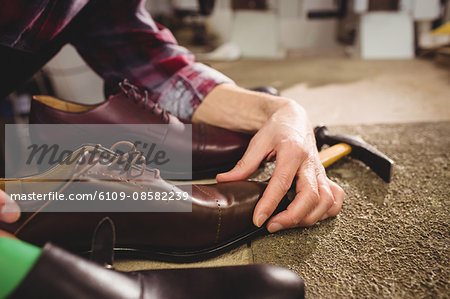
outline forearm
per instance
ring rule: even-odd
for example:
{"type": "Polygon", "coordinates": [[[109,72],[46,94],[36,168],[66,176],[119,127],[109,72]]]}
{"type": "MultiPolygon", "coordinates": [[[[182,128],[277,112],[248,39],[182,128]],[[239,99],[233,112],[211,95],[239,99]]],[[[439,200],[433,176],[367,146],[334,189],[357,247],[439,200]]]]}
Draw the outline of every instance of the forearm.
{"type": "Polygon", "coordinates": [[[302,108],[292,100],[285,98],[259,92],[256,92],[241,88],[233,84],[224,83],[217,86],[207,95],[195,111],[192,118],[192,122],[202,122],[224,128],[237,131],[254,132],[258,131],[265,123],[277,113],[283,110],[294,112],[293,110],[297,110],[303,112],[302,108]]]}

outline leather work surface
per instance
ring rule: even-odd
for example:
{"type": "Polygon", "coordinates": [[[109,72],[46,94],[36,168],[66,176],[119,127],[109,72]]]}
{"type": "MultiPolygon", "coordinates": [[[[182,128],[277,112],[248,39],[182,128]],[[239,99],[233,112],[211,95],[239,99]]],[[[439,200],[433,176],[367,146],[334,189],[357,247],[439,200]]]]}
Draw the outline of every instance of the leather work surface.
{"type": "MultiPolygon", "coordinates": [[[[343,187],[347,195],[341,214],[335,218],[324,221],[310,228],[294,229],[259,238],[249,246],[244,245],[215,259],[193,264],[171,264],[140,260],[124,260],[116,262],[116,267],[125,270],[195,266],[211,266],[256,263],[268,263],[288,268],[298,273],[306,283],[306,296],[310,298],[362,297],[399,297],[403,298],[432,297],[444,297],[448,295],[450,271],[449,227],[450,199],[448,194],[450,178],[449,164],[450,158],[450,122],[349,126],[337,126],[329,127],[331,133],[359,135],[395,161],[392,183],[388,184],[359,162],[346,158],[326,169],[329,176],[343,187]]],[[[267,167],[260,175],[268,174],[274,167],[267,167]]]]}

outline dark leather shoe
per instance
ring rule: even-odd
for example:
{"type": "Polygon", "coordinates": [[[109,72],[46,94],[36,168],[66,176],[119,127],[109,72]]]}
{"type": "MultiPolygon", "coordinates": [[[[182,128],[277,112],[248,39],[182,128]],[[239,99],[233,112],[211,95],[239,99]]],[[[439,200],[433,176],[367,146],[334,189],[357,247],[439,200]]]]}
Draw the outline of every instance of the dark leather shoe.
{"type": "MultiPolygon", "coordinates": [[[[30,211],[30,205],[38,205],[33,207],[35,212],[23,212],[18,222],[13,224],[0,223],[0,228],[11,232],[19,238],[40,246],[48,241],[77,252],[88,251],[90,242],[88,237],[102,218],[109,217],[117,224],[117,250],[123,252],[132,252],[156,259],[175,261],[186,261],[202,259],[222,252],[247,241],[251,238],[266,232],[264,225],[260,228],[254,226],[252,222],[253,211],[266,187],[267,183],[244,181],[207,185],[192,185],[192,194],[186,204],[192,202],[192,212],[100,212],[77,213],[73,212],[53,212],[63,208],[67,210],[68,201],[18,201],[23,211],[30,211]]],[[[145,169],[138,165],[134,165],[124,172],[124,166],[117,163],[100,163],[95,158],[88,166],[66,161],[78,161],[73,157],[85,157],[85,161],[91,160],[89,155],[120,158],[119,155],[107,149],[90,146],[84,146],[49,171],[39,175],[18,179],[3,180],[1,184],[8,183],[7,192],[17,194],[28,194],[32,192],[45,194],[51,191],[67,194],[94,193],[98,191],[130,195],[149,190],[162,193],[188,190],[187,186],[176,187],[158,177],[153,170],[145,169]],[[77,181],[82,181],[84,184],[81,192],[77,181]]],[[[141,201],[138,211],[145,211],[151,201],[141,201]]],[[[278,211],[287,207],[289,201],[286,197],[279,206],[278,211]]],[[[124,204],[137,204],[129,198],[124,200],[124,204]]]]}
{"type": "Polygon", "coordinates": [[[179,298],[304,298],[304,284],[300,277],[286,269],[269,265],[253,265],[225,267],[138,271],[127,273],[105,268],[77,256],[71,254],[51,244],[46,244],[38,261],[25,278],[9,298],[94,298],[98,299],[109,298],[162,298],[166,299],[179,298]]]}
{"type": "MultiPolygon", "coordinates": [[[[34,96],[31,106],[30,124],[175,124],[184,125],[179,119],[162,109],[150,99],[147,92],[136,87],[124,80],[121,84],[121,92],[111,96],[103,103],[96,105],[82,105],[48,96],[34,96]]],[[[196,123],[192,125],[192,148],[185,149],[192,152],[192,179],[210,178],[221,172],[230,170],[241,157],[245,151],[252,136],[248,134],[236,132],[204,124],[196,123]]],[[[57,144],[61,139],[68,140],[76,140],[78,147],[81,138],[73,136],[77,130],[73,132],[65,132],[59,136],[54,135],[48,136],[43,132],[30,136],[40,143],[57,144]]],[[[172,135],[173,144],[164,143],[166,147],[178,149],[179,145],[176,141],[180,139],[172,135]]],[[[166,136],[161,136],[160,140],[156,137],[148,143],[162,142],[166,136]]],[[[144,141],[149,138],[148,134],[142,133],[139,139],[144,141]]],[[[97,143],[97,140],[82,140],[81,143],[97,143]]],[[[140,132],[132,131],[129,135],[134,136],[140,132]]],[[[84,133],[83,137],[89,135],[84,133]]]]}

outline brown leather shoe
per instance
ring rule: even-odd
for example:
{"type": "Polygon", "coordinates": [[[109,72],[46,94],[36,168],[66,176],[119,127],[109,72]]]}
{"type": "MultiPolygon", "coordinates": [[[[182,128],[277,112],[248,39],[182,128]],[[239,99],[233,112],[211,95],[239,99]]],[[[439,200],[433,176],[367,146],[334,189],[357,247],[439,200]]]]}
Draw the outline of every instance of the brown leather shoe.
{"type": "MultiPolygon", "coordinates": [[[[73,212],[57,212],[71,204],[70,211],[80,207],[68,201],[17,201],[24,212],[18,222],[13,224],[0,223],[0,228],[12,233],[21,239],[39,245],[49,241],[68,249],[79,252],[88,251],[90,242],[89,236],[101,219],[109,216],[117,225],[117,251],[122,252],[131,252],[153,258],[175,261],[187,261],[205,258],[222,252],[266,232],[264,225],[260,228],[254,226],[252,222],[253,210],[266,187],[266,183],[242,181],[207,185],[192,185],[192,193],[187,201],[183,201],[179,204],[192,204],[192,212],[105,212],[100,211],[80,213],[73,212]],[[29,212],[31,207],[37,212],[29,212]]],[[[137,211],[144,211],[156,201],[134,201],[130,199],[133,194],[149,190],[153,192],[179,192],[188,191],[188,186],[175,186],[159,178],[156,172],[134,164],[124,172],[124,166],[113,162],[122,156],[105,148],[84,145],[61,163],[43,174],[19,179],[3,179],[1,188],[8,183],[6,192],[13,194],[47,193],[51,191],[67,194],[94,193],[98,191],[130,195],[123,203],[133,205],[139,204],[137,211]],[[91,162],[88,166],[66,161],[75,161],[80,155],[91,162]],[[100,163],[95,156],[112,157],[109,163],[100,163]],[[84,183],[82,191],[76,182],[84,183]]],[[[284,209],[289,202],[285,197],[278,209],[284,209]]],[[[122,203],[118,201],[110,204],[122,203]]]]}
{"type": "MultiPolygon", "coordinates": [[[[177,124],[182,125],[190,122],[180,120],[162,109],[150,99],[147,91],[139,89],[126,81],[120,83],[121,92],[111,96],[103,103],[96,105],[84,105],[62,100],[48,96],[34,96],[31,106],[30,123],[35,124],[177,124]]],[[[241,157],[245,151],[252,136],[248,134],[232,131],[204,124],[196,123],[192,125],[192,148],[187,150],[192,150],[192,179],[210,178],[221,172],[230,170],[241,157]]],[[[41,142],[53,144],[58,143],[58,138],[73,139],[72,132],[66,132],[60,136],[49,136],[44,133],[32,135],[41,142]]],[[[177,147],[179,144],[166,144],[165,146],[177,147]]],[[[91,140],[85,140],[81,143],[95,143],[91,140]]],[[[75,138],[78,146],[80,139],[75,138]]],[[[140,138],[145,141],[145,136],[140,138]]]]}
{"type": "Polygon", "coordinates": [[[252,265],[210,268],[196,268],[151,270],[131,272],[127,273],[101,267],[101,266],[72,254],[51,244],[47,244],[37,262],[21,283],[8,298],[93,298],[97,299],[130,298],[162,298],[166,299],[177,298],[276,298],[284,299],[304,298],[304,284],[300,277],[292,271],[271,265],[252,265]]]}

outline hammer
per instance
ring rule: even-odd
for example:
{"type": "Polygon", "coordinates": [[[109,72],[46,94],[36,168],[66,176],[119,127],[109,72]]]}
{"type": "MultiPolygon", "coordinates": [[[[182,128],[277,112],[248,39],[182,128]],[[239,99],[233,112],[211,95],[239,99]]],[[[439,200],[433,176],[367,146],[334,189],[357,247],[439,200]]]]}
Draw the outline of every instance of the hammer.
{"type": "Polygon", "coordinates": [[[334,135],[331,135],[325,126],[317,126],[314,130],[318,150],[321,161],[324,167],[331,165],[339,159],[347,155],[362,162],[369,167],[386,182],[390,182],[394,162],[388,157],[360,138],[355,136],[338,134],[334,135]],[[324,150],[320,151],[323,145],[329,145],[330,147],[324,150]]]}

